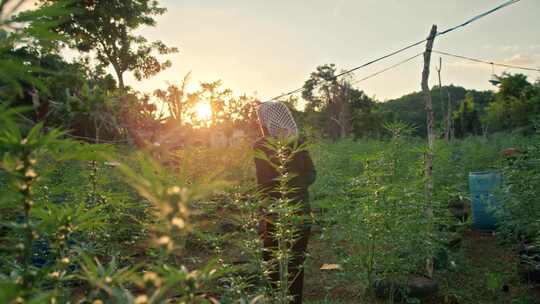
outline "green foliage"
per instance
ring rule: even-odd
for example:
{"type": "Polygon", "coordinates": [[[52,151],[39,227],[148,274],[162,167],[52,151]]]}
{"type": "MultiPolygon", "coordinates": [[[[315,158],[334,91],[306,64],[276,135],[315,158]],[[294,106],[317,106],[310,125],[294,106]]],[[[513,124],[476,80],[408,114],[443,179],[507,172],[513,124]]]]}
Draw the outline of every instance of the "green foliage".
{"type": "Polygon", "coordinates": [[[540,229],[538,218],[540,215],[540,205],[533,203],[538,196],[540,181],[538,173],[540,162],[540,138],[537,133],[526,146],[522,146],[524,153],[518,151],[513,155],[509,155],[507,160],[502,163],[502,170],[504,178],[504,189],[502,194],[503,204],[499,214],[501,223],[499,229],[502,234],[509,240],[525,242],[529,243],[538,237],[540,229]]]}
{"type": "Polygon", "coordinates": [[[354,132],[356,138],[368,134],[370,131],[362,129],[362,123],[371,118],[369,115],[374,102],[363,91],[353,88],[350,79],[336,79],[337,72],[334,64],[325,65],[319,66],[315,72],[311,73],[310,78],[305,82],[302,93],[303,99],[307,101],[306,106],[306,115],[305,122],[319,130],[334,140],[340,138],[342,139],[354,132]]]}
{"type": "MultiPolygon", "coordinates": [[[[386,120],[395,121],[402,121],[417,127],[415,135],[426,136],[426,122],[424,97],[422,92],[415,92],[396,99],[377,104],[379,112],[384,113],[386,120]]],[[[488,91],[482,92],[471,90],[467,90],[462,87],[450,85],[441,88],[435,87],[430,91],[433,102],[434,119],[436,128],[443,128],[440,124],[446,120],[448,98],[451,98],[452,109],[452,113],[458,110],[465,99],[467,94],[469,94],[469,99],[475,100],[477,109],[481,113],[483,109],[492,98],[492,93],[488,91]]],[[[480,125],[475,125],[475,128],[481,129],[480,125]]],[[[456,125],[456,132],[458,131],[456,125]]]]}
{"type": "Polygon", "coordinates": [[[499,82],[499,91],[495,96],[495,100],[486,108],[486,115],[483,119],[484,124],[492,131],[524,129],[530,132],[532,124],[532,119],[538,114],[540,110],[538,101],[540,100],[540,86],[538,83],[534,84],[529,83],[526,76],[522,74],[509,74],[505,73],[497,78],[499,82]]]}
{"type": "Polygon", "coordinates": [[[162,55],[178,52],[177,48],[169,48],[161,41],[148,42],[146,38],[133,33],[142,26],[155,26],[154,16],[163,14],[166,10],[158,5],[157,1],[95,1],[89,2],[58,0],[42,0],[41,3],[50,4],[62,4],[72,12],[68,17],[52,18],[57,23],[54,27],[55,32],[68,37],[67,45],[82,52],[95,52],[96,59],[104,66],[112,66],[116,72],[120,89],[125,89],[123,74],[128,71],[133,71],[136,79],[148,78],[171,66],[170,61],[160,62],[154,53],[162,55]]]}
{"type": "MultiPolygon", "coordinates": [[[[291,175],[285,170],[287,161],[305,147],[282,142],[271,143],[270,148],[277,152],[278,198],[271,198],[247,191],[254,185],[251,148],[245,143],[226,150],[188,147],[171,153],[167,148],[154,147],[149,151],[135,151],[125,146],[90,145],[65,139],[69,136],[81,136],[97,142],[123,140],[128,134],[139,143],[156,139],[166,122],[149,96],[125,88],[122,75],[130,70],[138,79],[150,77],[171,65],[157,56],[177,52],[158,41],[153,43],[134,33],[142,26],[154,26],[154,17],[165,13],[156,1],[87,1],[43,0],[37,9],[16,14],[5,9],[26,1],[0,0],[0,75],[0,303],[167,303],[171,301],[186,303],[289,303],[289,261],[292,257],[291,248],[305,219],[297,216],[299,208],[289,199],[291,175]],[[273,215],[275,247],[264,253],[257,230],[261,206],[273,215]],[[100,64],[92,68],[88,57],[70,63],[58,53],[64,45],[95,56],[100,64]],[[274,286],[267,275],[276,268],[280,278],[274,286]],[[121,88],[104,68],[113,66],[121,88]],[[262,254],[270,253],[272,260],[265,263],[262,254]],[[153,136],[138,136],[147,131],[153,136]]],[[[408,275],[423,272],[426,259],[448,253],[441,246],[448,242],[450,229],[459,230],[448,218],[447,204],[456,196],[466,197],[468,172],[501,168],[505,178],[498,234],[508,241],[537,246],[540,239],[537,201],[539,185],[540,139],[497,134],[488,138],[466,137],[488,131],[531,130],[540,109],[540,83],[529,83],[524,75],[501,75],[499,93],[469,91],[455,86],[432,89],[436,121],[443,121],[448,92],[453,100],[455,134],[466,139],[449,142],[436,141],[434,169],[434,219],[426,219],[423,166],[426,147],[415,135],[425,134],[425,112],[421,93],[415,93],[378,105],[362,91],[352,87],[349,79],[337,80],[335,65],[319,66],[305,83],[303,97],[308,101],[305,111],[292,110],[304,132],[316,141],[313,154],[320,176],[311,191],[315,207],[314,222],[323,226],[321,238],[331,245],[344,269],[340,276],[369,290],[380,279],[405,281],[408,275]],[[523,153],[500,163],[500,149],[518,148],[523,153]],[[352,135],[361,142],[346,139],[333,144],[320,139],[326,136],[335,139],[352,135]],[[389,141],[376,141],[368,137],[390,137],[389,141]]],[[[186,90],[187,76],[183,84],[154,92],[168,106],[172,117],[168,122],[179,128],[210,125],[197,119],[193,105],[206,102],[212,107],[212,127],[230,133],[238,127],[254,133],[256,121],[252,96],[235,96],[219,82],[202,83],[199,90],[190,94],[186,90]]],[[[478,284],[493,296],[507,282],[506,274],[492,264],[478,284]]],[[[450,281],[459,270],[469,275],[465,261],[457,260],[460,268],[438,272],[450,281]]],[[[482,296],[458,294],[464,299],[478,299],[482,296]]],[[[299,102],[293,98],[285,101],[292,108],[299,102]]],[[[526,262],[538,268],[535,256],[526,262]]],[[[531,299],[524,296],[513,302],[524,303],[531,299]]]]}
{"type": "Polygon", "coordinates": [[[171,83],[166,90],[159,89],[154,91],[154,96],[158,97],[167,107],[172,120],[176,121],[177,125],[182,125],[187,117],[187,109],[195,104],[194,100],[195,95],[187,93],[186,87],[188,84],[191,73],[189,73],[184,76],[183,82],[178,86],[171,83]]]}
{"type": "Polygon", "coordinates": [[[0,293],[6,297],[6,302],[11,302],[18,298],[30,300],[32,295],[41,294],[46,301],[77,299],[76,291],[67,286],[83,283],[89,292],[84,298],[89,301],[98,300],[137,303],[145,299],[153,303],[159,303],[170,297],[171,293],[180,295],[180,299],[187,302],[206,302],[206,295],[201,290],[207,287],[209,291],[216,289],[215,282],[223,273],[212,263],[196,271],[190,271],[185,267],[174,263],[174,257],[179,255],[183,247],[182,240],[189,228],[188,219],[190,201],[202,198],[220,187],[217,182],[204,185],[191,184],[189,189],[174,185],[166,171],[141,157],[137,158],[138,168],[136,172],[128,166],[120,166],[129,184],[152,205],[143,212],[152,214],[137,219],[136,209],[130,209],[130,203],[117,194],[101,190],[96,161],[90,162],[88,187],[79,187],[70,199],[53,200],[52,195],[66,195],[66,190],[58,189],[49,178],[44,186],[37,179],[42,171],[46,172],[43,162],[50,162],[54,165],[70,151],[76,157],[84,158],[78,143],[60,138],[62,132],[52,131],[44,133],[38,124],[24,135],[13,120],[16,110],[2,111],[1,120],[6,127],[0,135],[0,145],[3,157],[1,168],[7,175],[1,180],[11,186],[4,190],[0,207],[2,211],[2,239],[0,277],[4,288],[13,288],[13,293],[0,293]],[[129,249],[136,245],[122,235],[120,231],[128,231],[128,237],[137,237],[137,229],[149,229],[148,237],[139,233],[159,252],[158,259],[145,263],[144,268],[129,258],[129,249]],[[35,252],[44,243],[46,252],[35,252]],[[36,262],[36,258],[45,259],[44,264],[36,262]],[[117,256],[109,260],[108,256],[117,256]],[[132,289],[137,286],[137,293],[132,289]],[[9,285],[10,280],[15,286],[9,285]]]}
{"type": "Polygon", "coordinates": [[[460,138],[470,134],[471,135],[477,135],[481,134],[481,127],[480,120],[479,109],[475,102],[474,97],[471,93],[467,93],[464,100],[460,104],[458,109],[453,113],[453,117],[455,129],[455,135],[460,138]]]}
{"type": "Polygon", "coordinates": [[[36,65],[28,64],[27,58],[12,51],[22,45],[34,45],[34,49],[38,49],[42,48],[46,51],[53,40],[61,38],[56,35],[51,35],[49,30],[54,24],[47,18],[50,16],[60,17],[66,12],[63,6],[59,5],[51,5],[41,7],[33,11],[29,11],[16,15],[16,8],[25,3],[25,0],[17,1],[6,0],[1,2],[0,13],[0,102],[5,102],[15,96],[22,96],[24,84],[28,84],[46,91],[47,89],[42,80],[35,76],[34,73],[43,73],[45,70],[36,65]],[[7,11],[10,6],[11,11],[7,11]]]}
{"type": "Polygon", "coordinates": [[[62,133],[54,130],[44,134],[41,123],[28,130],[21,130],[14,121],[13,115],[17,110],[2,111],[3,130],[0,134],[0,148],[2,156],[0,168],[6,175],[5,200],[0,201],[1,218],[4,242],[1,251],[5,261],[11,261],[7,264],[2,265],[2,273],[9,273],[9,277],[1,276],[2,281],[10,280],[16,283],[15,290],[7,301],[11,302],[16,298],[29,299],[37,294],[48,294],[47,297],[55,297],[58,291],[51,292],[50,288],[46,289],[43,287],[63,278],[70,261],[67,255],[67,238],[78,229],[72,229],[73,222],[81,225],[81,227],[92,222],[99,223],[99,217],[93,216],[94,210],[81,211],[80,206],[68,210],[50,205],[35,199],[35,185],[40,173],[36,165],[43,160],[45,156],[56,157],[65,157],[68,151],[72,152],[77,151],[76,143],[61,139],[62,133]],[[36,266],[36,258],[42,258],[35,251],[36,246],[50,240],[57,254],[55,259],[48,263],[47,267],[36,266]],[[36,206],[36,202],[42,203],[36,206]]]}
{"type": "Polygon", "coordinates": [[[357,161],[361,162],[361,173],[350,181],[343,198],[334,202],[329,211],[333,220],[337,223],[335,227],[330,227],[330,238],[342,253],[341,258],[347,272],[363,282],[366,289],[371,289],[377,281],[382,279],[405,280],[410,273],[421,271],[423,263],[435,250],[437,246],[436,240],[441,238],[431,230],[427,222],[423,190],[423,180],[420,168],[422,159],[410,137],[413,130],[405,124],[396,123],[386,126],[393,138],[378,152],[364,156],[358,156],[357,161]]]}
{"type": "Polygon", "coordinates": [[[116,116],[120,109],[119,98],[104,90],[101,86],[95,85],[90,86],[88,83],[83,83],[74,95],[68,88],[65,92],[66,97],[64,102],[54,103],[51,110],[52,114],[59,118],[63,118],[62,126],[67,129],[73,130],[76,135],[94,139],[97,144],[103,138],[107,140],[118,138],[122,128],[116,116]]]}

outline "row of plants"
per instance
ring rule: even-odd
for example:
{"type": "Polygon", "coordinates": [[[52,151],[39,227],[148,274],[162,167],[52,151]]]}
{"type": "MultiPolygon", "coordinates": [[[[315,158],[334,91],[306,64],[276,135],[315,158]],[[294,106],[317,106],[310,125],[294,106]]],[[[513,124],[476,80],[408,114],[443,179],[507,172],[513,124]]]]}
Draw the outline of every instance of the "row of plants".
{"type": "MultiPolygon", "coordinates": [[[[60,132],[43,132],[39,126],[25,129],[12,123],[15,112],[5,109],[2,122],[9,126],[2,134],[2,239],[6,241],[2,249],[2,295],[6,302],[20,298],[46,302],[54,299],[61,303],[69,300],[133,302],[147,300],[152,303],[184,297],[189,302],[218,300],[225,303],[243,299],[286,299],[287,292],[278,293],[270,287],[267,277],[270,266],[264,263],[256,227],[261,198],[249,191],[253,184],[252,154],[248,145],[228,148],[227,152],[200,148],[183,150],[166,157],[155,157],[160,151],[149,151],[154,160],[149,163],[145,154],[122,147],[83,144],[63,139],[60,132]],[[153,278],[158,280],[161,287],[140,287],[153,278]],[[185,280],[175,281],[166,287],[168,280],[178,279],[182,272],[185,280]],[[170,169],[160,168],[155,159],[166,164],[170,169]],[[203,277],[191,278],[192,270],[203,277]]],[[[436,271],[442,274],[459,270],[452,263],[460,263],[460,252],[451,250],[449,244],[458,237],[465,226],[452,218],[448,205],[459,197],[468,197],[467,172],[502,167],[510,188],[500,227],[501,237],[526,246],[529,251],[535,247],[537,224],[533,200],[535,192],[536,139],[502,136],[489,139],[473,138],[448,144],[438,143],[436,150],[435,177],[435,214],[431,230],[425,216],[421,141],[409,136],[410,129],[403,125],[387,126],[392,139],[388,141],[345,141],[332,144],[322,141],[311,147],[320,175],[311,193],[315,203],[314,221],[324,227],[321,237],[332,245],[344,270],[343,277],[372,293],[380,293],[384,298],[403,297],[415,301],[407,287],[412,279],[426,278],[425,260],[435,256],[436,271]],[[509,162],[500,162],[498,151],[506,147],[527,147],[527,152],[509,162]]],[[[537,265],[536,252],[523,259],[525,265],[537,265]]]]}
{"type": "Polygon", "coordinates": [[[27,130],[21,129],[12,116],[16,111],[2,109],[2,132],[0,136],[2,155],[2,210],[1,299],[3,303],[22,303],[29,302],[42,303],[55,302],[64,303],[74,299],[84,302],[95,302],[111,300],[128,303],[158,302],[171,296],[171,292],[183,291],[179,295],[185,299],[201,297],[198,286],[211,278],[210,268],[199,272],[192,272],[180,267],[170,267],[168,257],[180,248],[174,239],[186,230],[184,223],[187,219],[186,205],[191,196],[198,194],[165,181],[157,176],[144,176],[145,173],[155,172],[155,168],[140,168],[142,175],[133,173],[128,167],[123,168],[126,177],[132,177],[131,186],[139,192],[138,200],[132,202],[133,196],[126,198],[122,192],[101,192],[96,159],[100,159],[96,146],[86,146],[79,143],[61,138],[62,133],[57,131],[44,132],[39,124],[27,130]],[[134,243],[154,241],[141,254],[151,254],[154,258],[141,265],[136,262],[126,249],[133,248],[134,243]],[[83,174],[73,174],[76,170],[88,173],[89,180],[81,185],[76,183],[83,174]],[[80,167],[87,161],[89,168],[80,167]],[[68,167],[67,172],[57,172],[68,167]],[[46,175],[47,168],[52,171],[46,175]],[[93,160],[85,160],[85,156],[93,160]]]}
{"type": "Polygon", "coordinates": [[[374,294],[394,301],[398,297],[414,302],[416,297],[425,296],[429,288],[436,289],[436,284],[428,279],[429,275],[425,268],[425,260],[435,258],[435,277],[445,294],[453,293],[464,299],[475,296],[448,289],[453,285],[447,282],[445,276],[451,277],[453,273],[461,271],[467,264],[459,245],[470,222],[470,208],[468,178],[470,172],[490,170],[500,170],[503,158],[499,152],[507,148],[524,146],[532,141],[527,137],[512,137],[502,134],[486,138],[473,137],[449,143],[442,141],[436,141],[434,171],[434,217],[430,220],[426,215],[426,207],[423,168],[424,155],[423,142],[410,136],[411,128],[399,123],[385,126],[392,139],[386,142],[381,141],[339,142],[331,146],[316,147],[315,160],[327,168],[325,172],[329,177],[322,176],[313,189],[316,204],[326,220],[320,222],[323,227],[321,238],[332,244],[347,282],[355,282],[367,295],[374,294]],[[401,290],[393,293],[392,288],[401,290]]]}
{"type": "Polygon", "coordinates": [[[540,205],[538,201],[540,187],[540,177],[538,173],[540,168],[540,136],[537,132],[527,143],[515,149],[506,151],[505,161],[501,163],[501,170],[504,184],[498,194],[502,203],[495,212],[498,222],[497,231],[502,240],[512,245],[520,256],[519,273],[523,280],[532,283],[540,283],[540,224],[539,220],[540,212],[540,205]]]}
{"type": "MultiPolygon", "coordinates": [[[[2,157],[0,168],[0,216],[2,244],[0,248],[0,303],[163,303],[172,301],[179,303],[229,303],[241,301],[245,303],[289,303],[288,287],[294,279],[288,276],[287,265],[292,256],[291,247],[297,236],[294,223],[298,221],[294,206],[288,197],[290,190],[287,185],[292,176],[281,170],[280,198],[270,199],[254,190],[251,163],[254,156],[249,146],[232,147],[225,156],[222,151],[197,148],[177,152],[162,158],[164,151],[134,151],[127,147],[102,145],[92,145],[66,139],[61,131],[45,131],[41,124],[25,129],[17,119],[17,110],[2,108],[0,120],[4,127],[0,132],[0,150],[2,157]],[[276,215],[274,237],[280,245],[266,253],[262,249],[257,229],[262,204],[276,215]],[[278,269],[279,282],[270,283],[274,269],[278,269]],[[262,260],[263,253],[271,257],[262,260]]],[[[277,168],[282,168],[296,152],[280,143],[275,143],[274,149],[280,153],[277,168]]]]}

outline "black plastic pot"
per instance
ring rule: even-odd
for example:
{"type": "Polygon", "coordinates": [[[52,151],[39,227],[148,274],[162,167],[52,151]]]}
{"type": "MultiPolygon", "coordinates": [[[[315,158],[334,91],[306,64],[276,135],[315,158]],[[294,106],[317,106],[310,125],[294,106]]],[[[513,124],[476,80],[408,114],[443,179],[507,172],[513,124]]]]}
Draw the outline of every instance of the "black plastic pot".
{"type": "Polygon", "coordinates": [[[404,298],[406,289],[405,285],[388,279],[380,279],[373,282],[373,289],[376,296],[381,299],[386,299],[393,298],[395,302],[400,302],[404,298]]]}
{"type": "Polygon", "coordinates": [[[376,297],[383,299],[388,299],[393,296],[394,301],[399,302],[406,298],[415,298],[422,299],[430,297],[436,294],[439,289],[439,285],[437,281],[421,276],[415,276],[410,277],[406,283],[400,283],[388,279],[376,280],[373,285],[376,297]]]}
{"type": "Polygon", "coordinates": [[[471,203],[469,200],[462,197],[457,197],[455,198],[449,202],[448,207],[450,212],[453,216],[456,219],[462,222],[463,222],[467,221],[470,216],[470,209],[471,203]]]}
{"type": "Polygon", "coordinates": [[[439,285],[437,281],[425,277],[419,276],[415,276],[410,278],[407,284],[408,290],[408,296],[415,298],[426,298],[431,296],[437,293],[439,289],[439,285]]]}
{"type": "Polygon", "coordinates": [[[520,260],[518,267],[518,272],[523,280],[530,283],[540,283],[540,247],[528,244],[523,244],[519,250],[520,260]]]}

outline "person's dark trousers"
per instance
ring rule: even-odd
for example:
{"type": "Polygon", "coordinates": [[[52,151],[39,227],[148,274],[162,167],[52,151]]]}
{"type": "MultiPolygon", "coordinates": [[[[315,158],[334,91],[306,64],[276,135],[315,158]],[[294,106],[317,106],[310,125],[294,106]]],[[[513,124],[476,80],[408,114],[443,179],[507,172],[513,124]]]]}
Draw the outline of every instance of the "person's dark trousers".
{"type": "MultiPolygon", "coordinates": [[[[289,279],[293,281],[289,288],[289,294],[294,297],[290,304],[302,304],[304,277],[304,271],[303,266],[305,259],[310,232],[310,226],[304,224],[299,233],[299,237],[293,246],[292,251],[293,256],[290,261],[288,266],[289,272],[289,279]]],[[[264,248],[263,259],[266,261],[270,261],[273,259],[271,251],[276,250],[277,246],[277,241],[271,237],[272,233],[272,228],[270,224],[267,224],[266,229],[262,235],[264,248]]],[[[275,282],[279,281],[279,271],[278,266],[274,268],[270,276],[271,281],[275,282]]]]}

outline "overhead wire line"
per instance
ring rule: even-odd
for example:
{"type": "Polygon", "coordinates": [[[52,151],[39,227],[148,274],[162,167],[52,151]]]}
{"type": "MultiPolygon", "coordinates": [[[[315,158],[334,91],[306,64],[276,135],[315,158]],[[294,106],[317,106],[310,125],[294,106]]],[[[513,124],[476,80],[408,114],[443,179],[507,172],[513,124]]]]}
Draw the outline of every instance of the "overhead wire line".
{"type": "Polygon", "coordinates": [[[362,78],[353,81],[352,84],[356,84],[364,81],[379,75],[390,70],[395,68],[412,60],[424,54],[422,52],[399,62],[386,68],[381,70],[362,78]]]}
{"type": "MultiPolygon", "coordinates": [[[[340,73],[334,76],[334,80],[338,78],[375,63],[385,59],[403,52],[414,47],[422,44],[428,40],[428,38],[423,39],[423,40],[413,43],[380,57],[340,73]]],[[[510,0],[494,8],[483,13],[473,17],[462,23],[450,28],[436,34],[436,36],[441,36],[468,25],[499,10],[506,7],[521,1],[522,0],[510,0]]],[[[302,91],[303,87],[299,88],[291,91],[277,96],[271,99],[267,100],[268,101],[278,100],[279,99],[302,91]]]]}
{"type": "Polygon", "coordinates": [[[519,69],[523,70],[540,72],[540,68],[535,68],[519,66],[501,63],[494,62],[492,61],[488,61],[481,59],[469,57],[461,55],[458,55],[442,51],[434,50],[432,50],[432,53],[436,53],[438,54],[456,58],[458,58],[470,61],[484,64],[488,64],[492,66],[497,66],[515,69],[519,69]]]}
{"type": "Polygon", "coordinates": [[[464,27],[478,20],[495,12],[501,9],[511,5],[517,3],[522,0],[510,0],[490,10],[476,16],[468,20],[463,23],[443,31],[436,34],[438,35],[435,36],[438,36],[446,34],[459,28],[464,27]]]}

